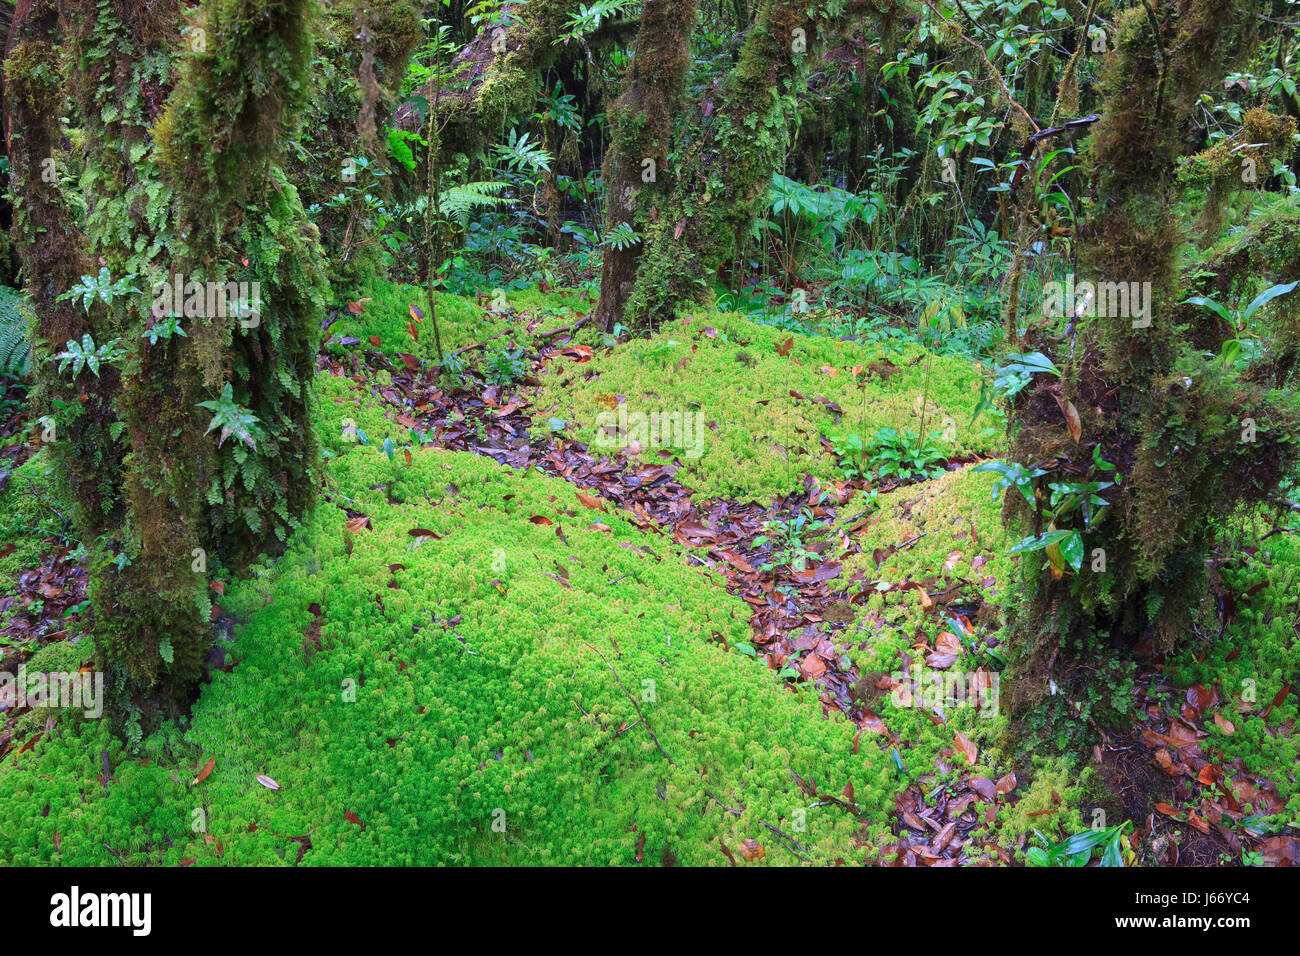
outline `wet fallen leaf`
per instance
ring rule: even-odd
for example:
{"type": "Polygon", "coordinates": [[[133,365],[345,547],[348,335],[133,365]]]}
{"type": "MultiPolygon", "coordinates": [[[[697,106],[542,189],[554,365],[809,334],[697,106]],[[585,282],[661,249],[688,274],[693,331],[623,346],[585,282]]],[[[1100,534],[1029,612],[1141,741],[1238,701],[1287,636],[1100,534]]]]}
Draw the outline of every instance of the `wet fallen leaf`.
{"type": "Polygon", "coordinates": [[[978,750],[975,744],[960,731],[955,731],[955,741],[957,746],[969,765],[973,766],[976,762],[978,750]]]}
{"type": "Polygon", "coordinates": [[[212,757],[205,765],[192,782],[196,785],[206,779],[213,771],[215,764],[215,757],[212,757]]]}
{"type": "Polygon", "coordinates": [[[963,648],[961,642],[956,636],[949,632],[943,632],[936,640],[936,650],[944,654],[961,655],[963,648]]]}

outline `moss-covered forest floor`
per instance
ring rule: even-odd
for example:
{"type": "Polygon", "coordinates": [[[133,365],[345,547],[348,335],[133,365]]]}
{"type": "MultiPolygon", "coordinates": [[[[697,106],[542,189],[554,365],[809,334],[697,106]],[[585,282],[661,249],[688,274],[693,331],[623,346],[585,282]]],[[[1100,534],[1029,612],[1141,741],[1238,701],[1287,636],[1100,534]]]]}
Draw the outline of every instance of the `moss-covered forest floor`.
{"type": "MultiPolygon", "coordinates": [[[[328,459],[319,508],[287,550],[242,580],[213,578],[219,648],[189,719],[122,741],[103,721],[0,703],[0,802],[33,808],[0,834],[0,862],[84,864],[611,863],[956,865],[1025,863],[1029,847],[1058,843],[1099,823],[1133,822],[1122,851],[1130,863],[1297,863],[1298,842],[1258,822],[1298,810],[1294,705],[1286,675],[1296,672],[1294,581],[1300,572],[1300,549],[1283,533],[1225,564],[1231,607],[1219,610],[1226,639],[1095,682],[1096,695],[1064,702],[1077,724],[1094,729],[1075,761],[1005,752],[1006,716],[997,710],[1003,610],[1014,576],[993,475],[974,468],[1002,451],[1003,424],[979,405],[980,373],[970,362],[908,346],[875,347],[779,331],[735,315],[697,312],[640,341],[613,344],[582,321],[591,304],[577,294],[521,292],[504,304],[443,295],[437,309],[444,349],[469,357],[492,349],[514,368],[449,384],[433,369],[431,319],[411,312],[423,293],[385,284],[332,311],[319,363],[317,423],[328,459]],[[923,480],[846,479],[834,442],[847,430],[867,435],[882,427],[944,432],[944,460],[923,480]],[[619,422],[667,409],[691,416],[697,431],[611,437],[619,422]],[[953,695],[927,693],[948,672],[973,676],[953,695]],[[1123,725],[1101,717],[1114,709],[1132,715],[1123,725]]],[[[16,450],[4,481],[0,555],[3,669],[75,670],[90,663],[77,546],[47,495],[42,459],[16,450]]]]}

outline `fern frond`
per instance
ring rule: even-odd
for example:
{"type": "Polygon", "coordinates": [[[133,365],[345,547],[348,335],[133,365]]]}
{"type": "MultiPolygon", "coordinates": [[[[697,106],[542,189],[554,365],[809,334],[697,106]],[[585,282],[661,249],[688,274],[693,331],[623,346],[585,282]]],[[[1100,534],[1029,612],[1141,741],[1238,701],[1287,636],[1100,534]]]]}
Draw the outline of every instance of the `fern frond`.
{"type": "Polygon", "coordinates": [[[0,374],[9,374],[22,377],[27,374],[30,364],[30,346],[27,323],[28,307],[22,292],[0,285],[0,374]]]}
{"type": "Polygon", "coordinates": [[[510,200],[500,195],[508,187],[508,183],[495,181],[473,182],[451,187],[439,194],[439,207],[444,213],[454,217],[464,224],[467,220],[470,213],[478,209],[493,208],[509,204],[510,200]]]}

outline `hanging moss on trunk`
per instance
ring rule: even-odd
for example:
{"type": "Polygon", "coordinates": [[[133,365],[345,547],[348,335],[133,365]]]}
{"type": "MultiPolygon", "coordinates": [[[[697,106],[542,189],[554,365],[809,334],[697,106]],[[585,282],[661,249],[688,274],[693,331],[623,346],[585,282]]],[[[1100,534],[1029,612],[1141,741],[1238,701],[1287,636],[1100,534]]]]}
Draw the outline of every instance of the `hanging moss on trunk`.
{"type": "MultiPolygon", "coordinates": [[[[1184,284],[1190,295],[1209,297],[1223,303],[1247,302],[1258,284],[1269,285],[1286,283],[1300,276],[1300,202],[1294,201],[1275,207],[1257,218],[1241,233],[1207,250],[1183,269],[1184,284]]],[[[1300,353],[1300,296],[1290,295],[1273,301],[1271,327],[1276,348],[1270,352],[1272,364],[1269,376],[1277,387],[1284,385],[1295,371],[1300,353]]],[[[1199,350],[1217,353],[1226,341],[1239,335],[1239,331],[1209,310],[1184,302],[1178,306],[1176,321],[1188,327],[1192,343],[1199,350]]]]}
{"type": "MultiPolygon", "coordinates": [[[[101,494],[98,523],[82,514],[78,530],[88,551],[97,645],[119,695],[112,703],[121,721],[142,722],[171,711],[190,694],[211,641],[209,579],[219,564],[238,567],[263,551],[276,551],[314,501],[319,451],[307,413],[325,291],[317,230],[306,221],[295,191],[276,166],[279,144],[292,133],[307,91],[314,3],[215,0],[184,14],[176,2],[141,4],[104,0],[63,0],[60,10],[72,70],[69,84],[85,144],[82,233],[71,230],[69,205],[47,189],[31,188],[42,223],[19,224],[34,257],[40,235],[65,236],[50,284],[34,290],[48,331],[38,366],[83,326],[98,347],[117,341],[117,356],[103,360],[98,377],[82,371],[71,386],[102,388],[106,434],[97,449],[118,449],[118,457],[64,462],[74,485],[82,467],[101,494]],[[103,268],[119,290],[68,313],[56,299],[90,263],[103,268]]],[[[53,6],[42,5],[14,71],[29,57],[24,111],[36,150],[52,149],[65,92],[50,79],[54,56],[37,63],[38,43],[55,50],[53,6]]]]}
{"type": "Polygon", "coordinates": [[[137,721],[155,705],[181,700],[197,677],[210,640],[206,575],[194,572],[191,551],[205,542],[202,489],[215,464],[211,442],[203,440],[202,381],[189,344],[200,337],[144,337],[154,323],[151,306],[153,284],[170,271],[168,258],[184,245],[171,194],[154,161],[152,127],[173,87],[172,60],[184,26],[177,3],[121,4],[106,0],[65,0],[64,9],[74,66],[72,86],[86,142],[86,168],[82,178],[87,253],[115,279],[140,290],[93,306],[100,318],[97,345],[116,338],[123,347],[120,387],[112,400],[122,427],[122,516],[91,546],[89,594],[96,607],[96,641],[106,669],[126,696],[115,703],[120,718],[137,721]]]}
{"type": "Polygon", "coordinates": [[[218,552],[240,563],[264,551],[277,551],[313,501],[319,454],[309,418],[310,386],[327,288],[317,228],[306,220],[296,193],[279,170],[281,143],[294,136],[309,93],[314,5],[308,1],[271,3],[264,0],[215,0],[204,7],[204,28],[211,39],[207,50],[188,59],[178,87],[156,131],[163,175],[178,197],[179,215],[188,235],[180,265],[217,283],[258,282],[260,298],[255,316],[208,317],[192,334],[204,394],[199,400],[222,403],[226,388],[239,414],[251,416],[251,429],[224,428],[218,466],[204,489],[213,512],[210,525],[218,552]]]}
{"type": "Polygon", "coordinates": [[[1295,119],[1272,115],[1264,109],[1249,109],[1243,117],[1241,130],[1217,144],[1187,159],[1179,171],[1179,181],[1185,185],[1207,190],[1207,199],[1204,209],[1196,224],[1198,243],[1203,247],[1212,243],[1222,230],[1225,203],[1228,197],[1241,188],[1242,184],[1255,185],[1268,177],[1276,162],[1285,162],[1292,152],[1297,126],[1295,119]]]}
{"type": "Polygon", "coordinates": [[[361,203],[358,193],[391,196],[391,176],[402,171],[389,161],[389,143],[380,123],[393,115],[410,59],[422,36],[420,13],[413,0],[344,0],[332,4],[318,20],[320,29],[299,148],[285,158],[285,171],[320,229],[331,280],[350,297],[383,268],[377,229],[368,223],[373,210],[361,203]],[[377,181],[354,161],[360,158],[387,175],[377,181]],[[349,200],[340,204],[335,198],[342,194],[349,200]]]}
{"type": "Polygon", "coordinates": [[[791,144],[806,80],[805,62],[816,41],[819,21],[832,17],[881,15],[875,4],[835,2],[811,5],[790,0],[764,0],[712,112],[674,149],[672,194],[657,220],[646,224],[637,278],[623,317],[624,324],[637,329],[653,328],[673,315],[679,305],[706,299],[711,280],[749,230],[774,173],[782,169],[791,144]]]}
{"type": "Polygon", "coordinates": [[[604,252],[600,298],[593,315],[598,325],[608,329],[622,319],[626,302],[632,293],[643,247],[640,229],[666,215],[666,188],[669,181],[668,154],[676,114],[690,60],[690,43],[698,9],[697,0],[647,0],[642,12],[625,90],[609,111],[612,141],[605,157],[602,177],[607,193],[604,252]]]}
{"type": "MultiPolygon", "coordinates": [[[[494,19],[454,58],[452,84],[439,98],[436,124],[441,131],[441,148],[445,157],[458,153],[474,156],[484,148],[488,138],[531,109],[537,96],[539,73],[565,54],[576,55],[577,45],[554,43],[580,5],[572,0],[530,0],[526,2],[504,2],[494,19]]],[[[403,129],[418,130],[424,125],[419,111],[408,106],[398,110],[394,122],[403,129]]],[[[431,88],[418,92],[427,101],[435,99],[431,88]]]]}
{"type": "MultiPolygon", "coordinates": [[[[1073,529],[1082,532],[1084,561],[1075,575],[1039,550],[1022,557],[1023,595],[1008,617],[1013,659],[1006,681],[1017,718],[1029,719],[1047,696],[1051,681],[1067,687],[1079,655],[1102,653],[1104,645],[1131,649],[1139,640],[1161,653],[1189,633],[1207,588],[1205,559],[1224,520],[1243,504],[1266,501],[1298,456],[1300,401],[1258,382],[1254,374],[1200,353],[1177,323],[1186,289],[1175,267],[1175,251],[1184,238],[1169,210],[1177,203],[1176,169],[1185,124],[1199,95],[1250,48],[1254,12],[1228,0],[1186,0],[1154,19],[1147,7],[1130,8],[1115,19],[1118,40],[1102,75],[1103,115],[1086,153],[1095,194],[1093,210],[1080,235],[1078,280],[1097,284],[1099,306],[1108,282],[1150,301],[1149,313],[1132,306],[1115,316],[1100,308],[1082,319],[1078,356],[1058,383],[1041,376],[1014,404],[1012,461],[1035,464],[1049,472],[1037,481],[1039,506],[1029,506],[1017,492],[1007,495],[1007,519],[1019,535],[1073,529]],[[1108,479],[1090,462],[1096,456],[1117,466],[1123,482],[1102,493],[1109,505],[1090,527],[1071,517],[1058,528],[1043,525],[1049,482],[1108,479]],[[1077,414],[1081,440],[1077,445],[1067,427],[1069,410],[1077,414]]],[[[1068,343],[1038,343],[1061,358],[1072,353],[1068,343]]]]}
{"type": "MultiPolygon", "coordinates": [[[[59,351],[68,340],[80,341],[84,334],[104,342],[103,330],[93,327],[92,316],[71,301],[58,298],[80,280],[83,271],[82,233],[59,180],[68,163],[62,145],[65,135],[61,119],[66,112],[66,78],[62,60],[62,37],[56,0],[36,0],[13,21],[5,66],[5,128],[11,178],[22,198],[15,206],[12,234],[38,324],[33,330],[41,356],[59,351]]],[[[98,377],[87,371],[74,380],[57,372],[56,364],[47,360],[32,363],[37,386],[31,397],[34,415],[52,427],[46,452],[53,460],[76,526],[95,538],[120,508],[120,446],[110,437],[116,414],[110,401],[118,383],[117,369],[105,368],[98,377]]]]}
{"type": "Polygon", "coordinates": [[[721,100],[691,143],[678,145],[672,196],[658,220],[647,224],[641,267],[624,316],[624,324],[637,329],[651,328],[671,317],[679,303],[702,301],[708,291],[710,278],[734,247],[738,234],[747,229],[775,171],[782,166],[791,141],[806,48],[813,38],[806,3],[793,0],[765,0],[739,54],[739,61],[726,78],[721,100]]]}

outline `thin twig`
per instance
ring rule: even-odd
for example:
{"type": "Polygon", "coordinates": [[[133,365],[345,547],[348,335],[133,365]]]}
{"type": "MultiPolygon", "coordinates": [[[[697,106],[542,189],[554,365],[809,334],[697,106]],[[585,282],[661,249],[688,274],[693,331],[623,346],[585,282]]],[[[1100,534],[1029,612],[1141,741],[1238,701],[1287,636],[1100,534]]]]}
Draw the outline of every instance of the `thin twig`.
{"type": "Polygon", "coordinates": [[[672,766],[677,767],[677,764],[664,748],[656,736],[639,704],[635,698],[623,683],[617,671],[605,658],[598,648],[588,643],[585,645],[593,650],[611,672],[619,686],[632,704],[641,721],[658,750],[672,766]]]}
{"type": "MultiPolygon", "coordinates": [[[[992,63],[981,45],[966,35],[957,24],[953,24],[956,29],[957,36],[979,54],[992,78],[999,87],[1006,101],[1023,115],[1035,132],[1039,131],[1040,127],[1027,110],[1016,101],[1001,74],[992,63]]],[[[947,23],[954,23],[941,15],[932,0],[925,0],[927,7],[941,20],[947,23]]]]}
{"type": "Polygon", "coordinates": [[[590,313],[569,326],[558,328],[548,332],[540,333],[537,337],[539,340],[553,337],[567,332],[570,333],[575,332],[587,323],[591,317],[590,313]]]}

